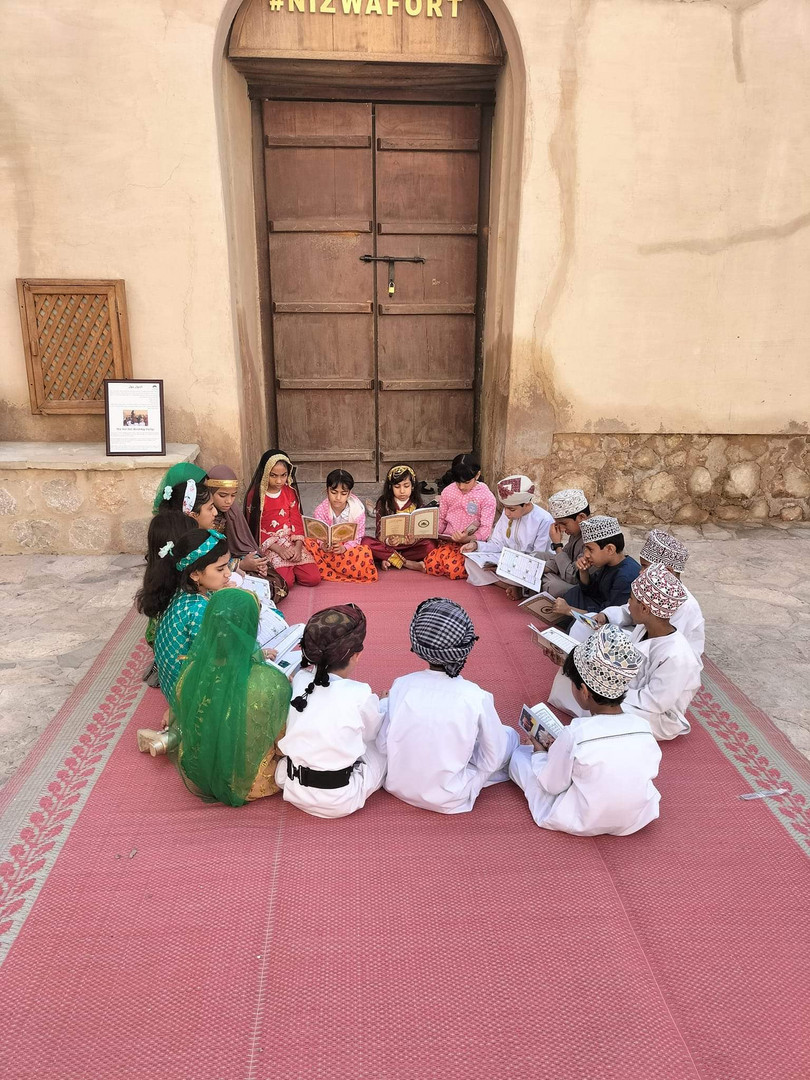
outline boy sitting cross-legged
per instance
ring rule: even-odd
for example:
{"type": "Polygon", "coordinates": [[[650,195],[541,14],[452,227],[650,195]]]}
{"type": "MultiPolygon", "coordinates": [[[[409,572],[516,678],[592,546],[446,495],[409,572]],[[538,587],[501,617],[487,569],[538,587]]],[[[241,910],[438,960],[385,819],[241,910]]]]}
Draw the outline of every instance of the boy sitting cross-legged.
{"type": "Polygon", "coordinates": [[[586,836],[605,834],[624,835],[634,833],[658,817],[660,796],[652,780],[657,776],[661,755],[648,722],[643,717],[627,712],[625,690],[642,666],[643,657],[623,631],[612,625],[601,628],[568,655],[562,670],[584,715],[570,723],[545,753],[536,743],[535,750],[523,745],[514,752],[509,767],[510,778],[524,791],[535,823],[542,828],[586,836]]]}
{"type": "Polygon", "coordinates": [[[555,601],[552,610],[558,616],[570,615],[572,609],[582,612],[598,612],[609,606],[617,606],[626,603],[630,593],[630,585],[640,572],[640,564],[624,553],[625,542],[620,524],[615,518],[606,516],[593,516],[580,522],[580,531],[584,546],[583,554],[576,562],[580,582],[555,601]]]}
{"type": "Polygon", "coordinates": [[[549,496],[548,509],[555,521],[550,528],[550,539],[549,550],[540,553],[546,562],[542,583],[543,590],[556,598],[563,596],[578,582],[577,562],[584,553],[584,542],[581,532],[581,525],[591,514],[588,500],[583,491],[576,489],[566,489],[549,496]]]}
{"type": "Polygon", "coordinates": [[[495,584],[505,589],[511,599],[519,599],[521,590],[498,576],[493,570],[504,548],[530,553],[539,552],[549,544],[549,531],[553,524],[552,516],[534,502],[535,487],[529,477],[518,474],[501,479],[497,486],[497,496],[504,509],[487,541],[470,541],[462,546],[461,551],[464,555],[478,551],[490,556],[493,569],[484,568],[470,559],[465,559],[465,567],[469,583],[476,586],[495,584]]]}
{"type": "Polygon", "coordinates": [[[507,780],[508,761],[519,742],[517,732],[501,723],[491,694],[459,675],[477,639],[469,613],[448,598],[432,598],[418,605],[410,627],[411,650],[429,664],[429,669],[402,676],[393,682],[387,702],[387,716],[377,740],[378,749],[389,758],[385,789],[410,805],[446,814],[470,812],[482,787],[507,780]]]}

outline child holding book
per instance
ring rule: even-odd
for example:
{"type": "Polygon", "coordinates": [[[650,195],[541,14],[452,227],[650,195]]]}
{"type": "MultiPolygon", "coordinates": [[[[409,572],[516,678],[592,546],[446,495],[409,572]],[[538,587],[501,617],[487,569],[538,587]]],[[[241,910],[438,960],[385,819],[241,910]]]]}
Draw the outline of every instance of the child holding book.
{"type": "Polygon", "coordinates": [[[268,563],[278,572],[290,588],[296,583],[311,587],[320,584],[321,578],[312,556],[305,546],[305,536],[300,507],[300,497],[295,484],[294,469],[289,457],[283,451],[271,450],[262,456],[245,498],[245,515],[251,532],[258,542],[260,554],[268,559],[268,563]]]}
{"type": "Polygon", "coordinates": [[[628,605],[630,617],[635,626],[631,638],[644,659],[643,666],[628,691],[626,707],[646,716],[657,740],[666,741],[691,731],[691,726],[685,714],[701,683],[702,666],[684,635],[673,624],[672,619],[686,600],[686,591],[678,579],[662,564],[652,564],[634,580],[628,605]]]}
{"type": "MultiPolygon", "coordinates": [[[[624,710],[637,712],[648,721],[656,739],[665,742],[692,730],[685,714],[701,682],[701,665],[683,634],[676,630],[671,620],[686,598],[685,590],[675,576],[661,564],[652,564],[633,580],[628,605],[630,619],[633,629],[629,637],[643,658],[642,666],[627,691],[624,710]]],[[[558,672],[548,699],[550,704],[579,716],[579,703],[573,698],[566,680],[558,672]]]]}
{"type": "Polygon", "coordinates": [[[387,541],[381,540],[381,518],[399,513],[409,513],[423,506],[415,472],[409,465],[401,464],[391,468],[386,477],[381,495],[377,501],[375,511],[376,523],[375,536],[366,536],[362,542],[370,549],[374,558],[383,569],[402,568],[424,572],[423,560],[437,545],[433,539],[415,539],[411,534],[397,538],[389,537],[387,541]]]}
{"type": "Polygon", "coordinates": [[[378,574],[371,551],[363,542],[366,520],[366,511],[363,502],[353,494],[354,480],[350,473],[339,468],[330,472],[326,479],[326,497],[314,510],[313,517],[331,527],[340,524],[356,524],[356,538],[327,547],[314,537],[306,537],[305,544],[317,566],[322,580],[370,582],[378,580],[378,574]]]}
{"type": "MultiPolygon", "coordinates": [[[[487,560],[494,567],[498,562],[501,553],[505,548],[530,553],[540,550],[548,545],[549,529],[553,521],[552,516],[535,503],[535,486],[528,476],[517,474],[499,480],[496,491],[503,510],[489,538],[470,540],[462,546],[461,552],[465,555],[478,551],[492,557],[487,560]]],[[[511,599],[519,599],[521,589],[498,577],[494,570],[479,565],[477,561],[465,557],[465,567],[468,580],[475,586],[494,584],[504,588],[511,599]]]]}
{"type": "Polygon", "coordinates": [[[506,780],[509,760],[518,744],[517,732],[501,723],[491,694],[460,675],[477,638],[471,618],[461,606],[446,598],[432,598],[418,605],[410,627],[411,650],[428,664],[430,668],[397,678],[390,689],[386,717],[377,745],[389,760],[385,789],[410,805],[445,814],[470,812],[482,787],[506,780]]]}
{"type": "Polygon", "coordinates": [[[604,627],[567,655],[562,672],[583,715],[571,722],[545,752],[539,743],[518,748],[510,760],[509,776],[524,791],[534,823],[543,828],[584,836],[608,834],[625,835],[634,834],[659,816],[660,795],[653,782],[659,771],[661,754],[648,721],[626,708],[626,691],[642,666],[643,658],[624,632],[612,625],[604,627]]]}
{"type": "Polygon", "coordinates": [[[205,608],[200,630],[193,641],[174,690],[170,727],[166,732],[152,733],[147,746],[153,756],[170,751],[188,789],[206,801],[216,801],[235,807],[278,792],[275,774],[279,753],[275,744],[286,722],[291,692],[289,680],[276,668],[266,662],[257,644],[259,609],[256,596],[239,590],[223,589],[214,592],[205,608]]]}
{"type": "Polygon", "coordinates": [[[624,552],[625,540],[618,521],[614,517],[594,516],[580,521],[580,530],[584,548],[582,556],[576,561],[579,583],[556,600],[551,610],[557,616],[570,616],[572,608],[581,612],[598,612],[607,607],[626,603],[630,593],[630,585],[641,569],[638,563],[624,552]]]}
{"type": "Polygon", "coordinates": [[[167,700],[171,700],[182,663],[201,624],[208,597],[228,584],[230,577],[229,561],[230,557],[225,536],[212,530],[193,529],[174,542],[168,541],[161,550],[155,572],[145,579],[144,586],[137,598],[138,609],[149,617],[158,619],[154,648],[160,686],[167,700]]]}
{"type": "MultiPolygon", "coordinates": [[[[648,533],[638,559],[643,570],[654,564],[664,565],[680,582],[688,557],[688,549],[681,541],[663,530],[654,529],[648,533]]],[[[681,632],[691,647],[701,667],[705,643],[705,622],[699,603],[687,588],[683,586],[686,599],[670,618],[672,625],[681,632]]],[[[596,617],[599,623],[613,623],[626,629],[634,627],[628,604],[606,608],[596,617]]],[[[588,631],[578,622],[570,631],[572,637],[583,641],[588,631]]]]}
{"type": "Polygon", "coordinates": [[[439,502],[438,535],[443,538],[439,545],[424,558],[424,568],[427,573],[436,576],[445,576],[453,580],[461,580],[467,577],[462,546],[473,540],[487,541],[492,530],[496,505],[494,496],[487,486],[479,481],[481,467],[476,458],[467,453],[455,457],[450,468],[451,483],[443,488],[439,502]]]}
{"type": "Polygon", "coordinates": [[[279,748],[286,757],[276,768],[276,783],[283,788],[284,800],[315,817],[330,818],[343,817],[361,808],[369,796],[381,786],[385,771],[385,758],[374,745],[382,718],[379,699],[368,684],[356,680],[354,676],[366,635],[366,618],[354,603],[318,611],[307,623],[302,640],[302,650],[307,666],[293,677],[293,694],[284,737],[279,742],[279,748]]]}

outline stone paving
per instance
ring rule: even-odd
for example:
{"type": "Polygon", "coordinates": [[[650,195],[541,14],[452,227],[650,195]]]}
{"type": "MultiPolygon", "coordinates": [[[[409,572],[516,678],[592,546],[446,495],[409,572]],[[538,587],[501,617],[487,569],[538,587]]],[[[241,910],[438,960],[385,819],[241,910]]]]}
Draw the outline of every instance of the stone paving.
{"type": "MultiPolygon", "coordinates": [[[[810,759],[810,711],[805,694],[810,674],[810,581],[804,573],[804,554],[810,555],[810,526],[786,523],[781,526],[733,525],[674,526],[672,531],[690,545],[691,558],[685,580],[701,602],[707,622],[707,654],[781,728],[799,750],[810,759]]],[[[130,606],[144,565],[140,556],[19,556],[0,557],[0,606],[6,631],[0,645],[0,784],[6,781],[87,670],[130,606]]],[[[630,553],[637,553],[646,529],[628,529],[630,553]]]]}

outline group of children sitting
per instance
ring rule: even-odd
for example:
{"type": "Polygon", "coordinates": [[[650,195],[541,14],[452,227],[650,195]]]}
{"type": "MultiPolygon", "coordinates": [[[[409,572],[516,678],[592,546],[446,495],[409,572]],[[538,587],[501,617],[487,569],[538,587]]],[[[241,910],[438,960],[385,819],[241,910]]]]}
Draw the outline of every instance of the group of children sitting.
{"type": "MultiPolygon", "coordinates": [[[[146,571],[136,604],[151,619],[147,637],[154,645],[157,680],[170,705],[164,732],[139,731],[140,749],[173,754],[188,788],[205,798],[236,805],[282,790],[284,799],[316,817],[338,817],[354,812],[381,786],[409,804],[447,814],[470,811],[481,788],[511,778],[524,792],[537,825],[582,835],[633,833],[658,816],[659,742],[690,731],[685,712],[700,684],[705,627],[698,603],[679,581],[689,553],[676,538],[658,529],[649,533],[637,562],[625,553],[622,529],[614,517],[592,515],[583,491],[557,491],[541,509],[528,476],[508,476],[496,486],[503,513],[493,528],[496,503],[470,456],[456,458],[439,502],[439,542],[407,536],[380,540],[380,518],[420,505],[416,473],[407,465],[392,468],[376,507],[377,535],[327,547],[305,535],[290,458],[276,450],[264,456],[247,490],[243,511],[236,505],[237,476],[223,465],[206,472],[188,463],[169,470],[157,494],[149,533],[146,571]],[[448,598],[434,598],[419,605],[410,624],[411,648],[429,667],[395,680],[383,701],[355,676],[366,636],[366,617],[353,603],[325,609],[309,619],[300,642],[304,667],[289,680],[261,648],[269,627],[286,625],[277,606],[293,585],[330,580],[375,581],[378,568],[405,568],[504,587],[514,599],[521,591],[497,574],[498,555],[508,547],[543,559],[541,618],[568,628],[574,643],[567,655],[549,650],[560,665],[548,702],[574,717],[556,738],[520,746],[517,731],[501,723],[491,694],[460,674],[477,638],[468,612],[448,598]],[[264,598],[251,584],[259,575],[269,584],[264,598]],[[474,551],[492,554],[492,561],[467,558],[474,551]]],[[[329,526],[352,520],[365,530],[366,506],[352,494],[352,476],[338,469],[327,479],[327,496],[313,515],[329,526]]]]}

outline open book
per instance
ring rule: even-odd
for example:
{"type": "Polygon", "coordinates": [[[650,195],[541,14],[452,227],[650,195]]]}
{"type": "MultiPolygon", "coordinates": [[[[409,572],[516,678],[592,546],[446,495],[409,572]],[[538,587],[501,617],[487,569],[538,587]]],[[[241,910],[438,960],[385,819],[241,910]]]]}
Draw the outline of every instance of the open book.
{"type": "Polygon", "coordinates": [[[387,543],[392,538],[400,539],[404,537],[410,537],[430,539],[437,539],[439,507],[429,507],[421,509],[380,517],[380,540],[387,543]]]}
{"type": "Polygon", "coordinates": [[[536,592],[540,591],[545,562],[521,551],[508,548],[503,548],[498,561],[496,572],[499,577],[536,592]]]}
{"type": "Polygon", "coordinates": [[[472,552],[466,552],[464,557],[482,568],[496,568],[499,556],[499,552],[490,552],[477,550],[472,552]]]}
{"type": "Polygon", "coordinates": [[[563,732],[564,726],[545,703],[539,703],[531,707],[523,705],[518,723],[519,728],[525,732],[534,740],[546,747],[563,732]]]}
{"type": "Polygon", "coordinates": [[[354,522],[339,523],[331,526],[316,518],[304,517],[303,522],[306,536],[319,542],[322,546],[329,547],[357,539],[358,524],[354,522]]]}
{"type": "Polygon", "coordinates": [[[566,657],[578,643],[576,640],[555,627],[549,627],[542,631],[530,623],[529,627],[536,636],[536,642],[551,660],[560,667],[564,663],[566,657]]]}
{"type": "Polygon", "coordinates": [[[306,624],[294,624],[290,626],[285,626],[269,639],[261,643],[262,649],[273,649],[277,654],[274,660],[269,662],[291,678],[302,667],[302,656],[300,644],[306,624]]]}
{"type": "MultiPolygon", "coordinates": [[[[555,597],[547,592],[543,591],[531,596],[520,602],[519,606],[523,607],[549,621],[553,621],[558,618],[567,618],[567,616],[555,616],[553,609],[555,597]]],[[[577,621],[581,622],[591,630],[597,629],[600,624],[597,619],[595,612],[581,612],[571,609],[570,615],[577,621]]]]}

